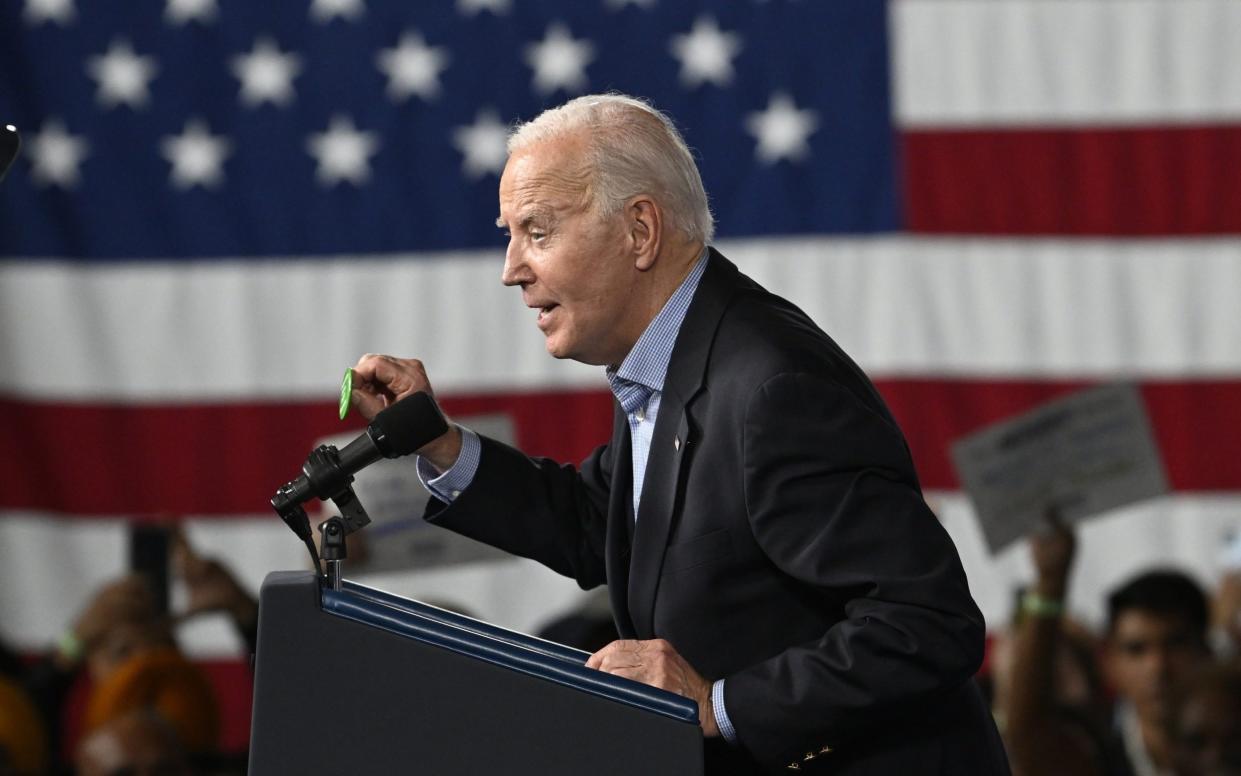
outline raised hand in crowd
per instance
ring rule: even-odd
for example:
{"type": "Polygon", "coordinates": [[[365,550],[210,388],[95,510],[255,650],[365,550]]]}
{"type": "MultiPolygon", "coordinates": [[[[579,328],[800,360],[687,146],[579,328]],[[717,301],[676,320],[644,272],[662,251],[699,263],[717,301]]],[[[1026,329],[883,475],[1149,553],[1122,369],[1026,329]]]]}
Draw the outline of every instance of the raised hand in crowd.
{"type": "Polygon", "coordinates": [[[182,528],[178,526],[172,533],[170,539],[170,562],[174,575],[184,581],[188,599],[184,610],[178,614],[178,619],[185,620],[204,613],[217,612],[227,614],[249,646],[253,650],[258,619],[258,604],[255,598],[240,584],[227,567],[216,559],[199,555],[190,544],[182,528]]]}
{"type": "MultiPolygon", "coordinates": [[[[1036,581],[1023,596],[1019,608],[1009,686],[1001,712],[1005,723],[1004,733],[1014,773],[1020,776],[1036,776],[1043,774],[1094,776],[1104,774],[1103,753],[1076,712],[1082,710],[1068,708],[1060,693],[1065,673],[1078,673],[1071,646],[1066,643],[1063,613],[1076,546],[1076,537],[1053,510],[1046,515],[1046,528],[1030,538],[1031,552],[1036,571],[1036,581]]],[[[1088,667],[1081,673],[1092,674],[1088,667]]]]}

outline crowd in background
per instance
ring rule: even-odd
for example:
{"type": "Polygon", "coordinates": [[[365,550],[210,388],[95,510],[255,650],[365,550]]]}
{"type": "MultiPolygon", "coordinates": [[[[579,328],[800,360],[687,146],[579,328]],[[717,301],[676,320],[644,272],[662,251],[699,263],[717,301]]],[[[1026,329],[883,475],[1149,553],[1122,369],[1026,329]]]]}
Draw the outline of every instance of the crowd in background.
{"type": "MultiPolygon", "coordinates": [[[[1029,540],[1037,578],[1019,594],[1012,623],[992,623],[987,660],[977,679],[990,697],[1016,776],[1225,776],[1241,772],[1241,573],[1225,576],[1217,589],[1208,593],[1185,571],[1161,568],[1142,571],[1108,593],[1106,622],[1097,630],[1074,620],[1064,608],[1076,545],[1074,533],[1050,513],[1046,529],[1029,540]]],[[[134,573],[102,586],[70,621],[63,637],[42,656],[19,656],[0,646],[0,774],[78,773],[84,776],[221,776],[245,772],[245,752],[226,754],[220,750],[221,713],[209,677],[176,647],[174,623],[205,612],[225,612],[250,651],[256,647],[258,603],[221,562],[197,556],[179,531],[174,532],[170,549],[171,568],[187,589],[187,607],[173,619],[164,612],[146,579],[134,573]],[[83,702],[72,702],[74,688],[82,686],[83,702]]],[[[539,635],[592,651],[616,637],[606,608],[594,604],[549,622],[539,635]]]]}

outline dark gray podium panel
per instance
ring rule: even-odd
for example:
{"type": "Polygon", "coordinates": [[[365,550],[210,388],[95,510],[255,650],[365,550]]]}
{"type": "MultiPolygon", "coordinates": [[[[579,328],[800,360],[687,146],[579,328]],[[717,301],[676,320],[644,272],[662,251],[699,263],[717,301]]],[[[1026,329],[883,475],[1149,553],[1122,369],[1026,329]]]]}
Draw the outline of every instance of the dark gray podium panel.
{"type": "Polygon", "coordinates": [[[309,573],[280,572],[270,576],[262,588],[249,772],[254,776],[278,775],[411,774],[442,776],[465,774],[643,776],[696,776],[702,773],[702,737],[696,724],[543,677],[499,665],[378,626],[341,617],[321,609],[317,584],[309,573]]]}

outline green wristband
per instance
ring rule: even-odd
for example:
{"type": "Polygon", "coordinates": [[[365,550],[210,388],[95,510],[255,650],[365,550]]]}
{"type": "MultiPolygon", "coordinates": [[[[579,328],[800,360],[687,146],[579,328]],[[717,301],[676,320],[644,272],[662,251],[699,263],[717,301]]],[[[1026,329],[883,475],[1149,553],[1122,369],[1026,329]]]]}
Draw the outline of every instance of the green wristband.
{"type": "Polygon", "coordinates": [[[75,663],[79,661],[83,656],[84,652],[84,645],[82,641],[71,629],[66,629],[57,640],[57,649],[60,655],[70,662],[75,663]]]}
{"type": "Polygon", "coordinates": [[[1052,618],[1060,616],[1064,609],[1063,603],[1056,599],[1046,597],[1033,592],[1027,592],[1022,595],[1020,607],[1022,612],[1031,616],[1043,618],[1052,618]]]}

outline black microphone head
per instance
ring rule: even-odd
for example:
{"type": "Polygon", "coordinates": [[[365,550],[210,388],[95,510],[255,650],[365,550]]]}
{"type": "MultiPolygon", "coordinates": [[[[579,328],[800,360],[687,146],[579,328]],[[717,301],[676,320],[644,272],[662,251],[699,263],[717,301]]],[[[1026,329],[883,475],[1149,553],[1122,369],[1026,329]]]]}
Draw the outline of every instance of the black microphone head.
{"type": "Polygon", "coordinates": [[[4,179],[6,173],[17,156],[20,145],[20,139],[16,128],[11,125],[2,125],[0,129],[0,182],[4,179]]]}
{"type": "Polygon", "coordinates": [[[448,431],[448,425],[433,398],[425,392],[418,392],[400,400],[376,415],[366,431],[385,458],[394,458],[411,454],[448,431]]]}

